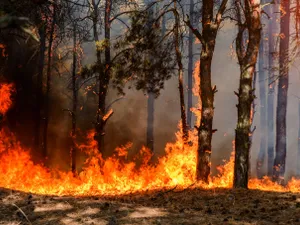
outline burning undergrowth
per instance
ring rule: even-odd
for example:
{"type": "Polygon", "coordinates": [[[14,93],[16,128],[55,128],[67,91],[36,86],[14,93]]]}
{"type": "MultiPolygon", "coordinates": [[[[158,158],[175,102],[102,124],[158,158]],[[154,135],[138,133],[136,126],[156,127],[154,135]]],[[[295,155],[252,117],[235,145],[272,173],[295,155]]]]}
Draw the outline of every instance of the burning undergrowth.
{"type": "MultiPolygon", "coordinates": [[[[150,163],[152,155],[147,148],[142,148],[133,161],[127,161],[128,151],[130,144],[116,149],[114,155],[104,160],[100,154],[98,154],[93,132],[88,133],[86,144],[78,144],[78,148],[86,153],[88,157],[82,170],[75,176],[70,172],[66,172],[55,169],[50,169],[40,164],[34,164],[30,155],[30,149],[23,148],[13,133],[11,133],[8,129],[2,128],[0,132],[0,187],[38,194],[53,195],[57,195],[61,196],[66,195],[82,196],[103,195],[115,195],[126,194],[139,191],[144,191],[162,189],[169,189],[200,188],[208,189],[217,188],[228,188],[232,187],[233,174],[233,154],[229,161],[219,168],[219,176],[212,177],[209,184],[200,183],[195,181],[196,169],[196,159],[197,145],[184,145],[181,136],[181,132],[176,132],[176,142],[167,144],[165,150],[165,156],[161,157],[156,165],[150,163]]],[[[295,179],[291,180],[286,187],[272,183],[267,177],[262,180],[251,179],[249,183],[250,188],[255,189],[278,191],[283,191],[300,192],[300,181],[295,179]]],[[[0,109],[3,114],[9,109],[9,105],[11,104],[10,95],[13,90],[13,85],[2,84],[0,90],[1,96],[0,109]]],[[[196,132],[190,132],[191,142],[196,143],[197,137],[196,132]]]]}

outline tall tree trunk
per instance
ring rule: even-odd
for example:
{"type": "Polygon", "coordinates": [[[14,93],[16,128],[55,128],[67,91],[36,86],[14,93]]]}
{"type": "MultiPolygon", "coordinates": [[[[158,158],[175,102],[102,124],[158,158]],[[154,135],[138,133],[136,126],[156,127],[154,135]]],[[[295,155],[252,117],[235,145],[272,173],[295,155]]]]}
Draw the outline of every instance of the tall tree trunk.
{"type": "Polygon", "coordinates": [[[212,62],[218,30],[222,21],[222,16],[226,8],[228,0],[223,0],[214,20],[214,1],[208,0],[203,0],[202,5],[202,34],[192,26],[190,20],[184,21],[200,41],[202,46],[200,56],[200,71],[199,75],[200,79],[199,94],[201,101],[201,118],[200,125],[198,128],[198,140],[197,159],[196,178],[205,182],[209,181],[211,158],[211,153],[212,147],[211,143],[212,139],[212,135],[215,130],[212,129],[214,110],[214,95],[216,91],[216,86],[212,87],[211,84],[211,68],[212,62]]]}
{"type": "Polygon", "coordinates": [[[277,100],[276,121],[276,154],[274,162],[273,173],[273,180],[279,183],[283,183],[284,181],[285,168],[286,158],[286,121],[287,99],[288,87],[289,83],[289,37],[290,33],[289,29],[290,17],[290,0],[281,0],[281,12],[280,31],[281,35],[279,52],[280,50],[279,61],[279,69],[278,94],[277,100]]]}
{"type": "Polygon", "coordinates": [[[213,1],[207,0],[203,1],[202,20],[202,35],[203,33],[202,47],[200,55],[200,81],[199,95],[201,99],[201,118],[200,125],[198,129],[198,146],[197,173],[197,180],[201,180],[208,183],[210,173],[211,155],[212,145],[211,145],[213,130],[212,130],[214,110],[214,95],[216,90],[215,86],[213,89],[211,82],[211,68],[213,55],[215,46],[215,42],[217,31],[212,25],[213,13],[214,5],[213,1]]]}
{"type": "MultiPolygon", "coordinates": [[[[189,29],[188,48],[188,93],[187,112],[187,124],[190,129],[193,127],[192,124],[192,113],[191,109],[193,105],[193,91],[192,93],[193,85],[193,69],[194,65],[193,60],[193,44],[194,40],[193,33],[191,29],[189,29]]],[[[194,20],[194,1],[192,0],[190,0],[190,9],[189,16],[191,21],[192,27],[194,24],[193,25],[194,20]]]]}
{"type": "Polygon", "coordinates": [[[268,159],[267,168],[267,174],[270,178],[272,176],[273,172],[274,156],[275,146],[274,117],[275,83],[275,73],[277,54],[277,43],[274,36],[277,32],[277,19],[278,17],[276,13],[279,12],[279,7],[275,0],[275,4],[272,4],[267,8],[268,12],[267,12],[271,17],[268,24],[268,39],[269,47],[268,62],[269,66],[268,73],[268,87],[267,110],[267,135],[268,139],[267,144],[268,159]]]}
{"type": "Polygon", "coordinates": [[[110,60],[111,62],[110,55],[110,17],[112,4],[111,0],[106,0],[105,4],[104,27],[105,25],[104,31],[105,41],[104,46],[105,44],[105,66],[102,66],[101,57],[101,49],[99,45],[99,38],[97,26],[98,21],[99,17],[99,10],[98,5],[99,7],[100,1],[96,4],[95,0],[92,0],[93,12],[93,26],[94,40],[97,46],[96,53],[97,60],[96,63],[99,69],[98,74],[98,103],[97,116],[97,120],[95,128],[96,132],[95,137],[94,137],[98,144],[98,151],[103,154],[104,140],[104,134],[105,136],[104,130],[106,123],[112,114],[106,115],[106,99],[108,87],[110,76],[110,60]]]}
{"type": "MultiPolygon", "coordinates": [[[[146,145],[150,150],[153,154],[154,150],[154,122],[155,102],[155,93],[151,91],[151,88],[150,88],[147,93],[147,121],[146,140],[146,145]]],[[[165,34],[166,28],[165,24],[166,22],[165,14],[162,19],[162,38],[165,34]]],[[[147,26],[151,27],[152,25],[150,21],[148,21],[147,26]]],[[[150,4],[152,2],[150,1],[145,1],[146,4],[150,4]]],[[[152,14],[154,12],[150,11],[153,9],[149,9],[149,12],[150,13],[152,14]]]]}
{"type": "Polygon", "coordinates": [[[238,111],[238,117],[235,140],[235,148],[234,181],[234,188],[248,188],[249,155],[250,148],[251,144],[250,140],[251,130],[251,105],[254,99],[252,84],[253,77],[258,54],[261,36],[260,6],[260,1],[245,0],[245,10],[242,10],[240,6],[237,7],[239,22],[239,30],[236,42],[236,49],[240,67],[240,81],[239,90],[237,94],[238,98],[238,103],[237,107],[238,111]],[[248,32],[249,40],[247,48],[243,48],[243,40],[244,26],[240,19],[242,14],[243,11],[246,22],[248,32]]]}
{"type": "Polygon", "coordinates": [[[104,142],[105,128],[106,123],[108,118],[106,118],[106,101],[107,93],[110,77],[111,56],[110,49],[110,19],[112,3],[111,0],[106,0],[105,5],[104,26],[105,46],[105,67],[102,69],[105,71],[100,72],[99,87],[99,97],[98,108],[97,123],[96,130],[97,134],[98,150],[103,153],[104,142]]]}
{"type": "Polygon", "coordinates": [[[155,94],[152,92],[148,92],[147,105],[147,116],[148,114],[147,121],[147,126],[146,143],[147,147],[152,151],[150,152],[154,152],[154,110],[155,94]]]}
{"type": "MultiPolygon", "coordinates": [[[[92,15],[93,15],[92,19],[93,23],[93,32],[94,40],[96,47],[96,63],[99,69],[100,68],[101,68],[99,72],[98,70],[98,84],[100,88],[100,80],[102,76],[101,76],[103,73],[101,66],[102,62],[101,61],[101,49],[99,45],[99,37],[97,25],[99,17],[99,13],[98,4],[96,4],[95,0],[92,0],[93,11],[92,15]]],[[[95,134],[94,139],[97,141],[98,145],[98,151],[100,152],[102,140],[102,136],[104,135],[101,131],[101,126],[102,126],[100,118],[100,115],[101,111],[99,110],[100,98],[100,90],[98,94],[99,95],[98,100],[97,119],[95,127],[95,134]]]]}
{"type": "Polygon", "coordinates": [[[76,156],[77,151],[75,142],[76,134],[76,124],[77,110],[77,106],[78,102],[77,97],[76,73],[77,67],[76,68],[77,62],[77,37],[76,39],[77,33],[76,28],[76,24],[74,24],[73,29],[73,55],[72,74],[72,91],[73,97],[72,116],[72,130],[71,135],[72,139],[71,158],[71,170],[74,175],[76,172],[76,156]]]}
{"type": "Polygon", "coordinates": [[[185,107],[184,97],[183,78],[183,70],[182,57],[180,49],[180,37],[179,31],[180,21],[179,16],[177,10],[176,1],[174,1],[174,10],[175,8],[174,15],[175,19],[174,32],[174,40],[176,56],[177,63],[178,69],[178,84],[180,100],[181,121],[182,123],[182,137],[185,144],[188,140],[188,132],[185,107]]]}
{"type": "Polygon", "coordinates": [[[44,108],[45,112],[45,122],[43,134],[43,158],[46,159],[48,154],[48,130],[50,110],[49,104],[50,96],[51,85],[51,81],[52,55],[52,48],[54,37],[54,33],[56,21],[55,19],[56,15],[56,8],[54,5],[53,11],[52,20],[49,37],[48,51],[47,60],[47,80],[46,87],[45,106],[44,108]]]}
{"type": "Polygon", "coordinates": [[[299,119],[298,128],[298,144],[297,159],[297,170],[296,175],[299,179],[300,177],[300,100],[299,98],[298,107],[298,121],[299,119]]]}
{"type": "MultiPolygon", "coordinates": [[[[267,128],[267,114],[266,110],[267,108],[266,91],[266,87],[267,75],[264,67],[265,65],[265,47],[264,38],[262,38],[261,41],[259,51],[259,63],[258,61],[259,69],[259,83],[260,111],[260,147],[257,162],[257,168],[256,166],[257,174],[258,178],[262,178],[264,174],[263,175],[262,167],[264,163],[265,159],[266,151],[267,138],[266,140],[267,128]]],[[[263,35],[262,33],[262,37],[264,37],[263,35]]]]}
{"type": "Polygon", "coordinates": [[[41,117],[41,113],[43,98],[42,99],[43,93],[43,75],[45,59],[46,45],[46,40],[45,27],[45,23],[44,25],[40,27],[39,31],[40,41],[39,59],[38,66],[37,83],[36,96],[36,103],[35,124],[35,141],[34,139],[36,151],[37,150],[42,150],[40,149],[40,145],[41,117]]]}

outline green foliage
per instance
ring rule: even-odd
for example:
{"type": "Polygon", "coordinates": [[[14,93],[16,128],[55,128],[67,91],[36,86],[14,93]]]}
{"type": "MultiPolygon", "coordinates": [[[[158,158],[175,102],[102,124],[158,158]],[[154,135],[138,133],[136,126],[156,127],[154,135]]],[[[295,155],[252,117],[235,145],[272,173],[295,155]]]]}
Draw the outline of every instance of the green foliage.
{"type": "Polygon", "coordinates": [[[112,63],[112,70],[113,74],[112,81],[113,86],[119,90],[119,92],[123,93],[123,89],[127,83],[134,85],[136,89],[144,91],[145,93],[150,92],[155,93],[158,97],[160,90],[164,88],[164,82],[172,77],[175,66],[175,61],[172,55],[174,49],[172,40],[168,38],[163,38],[159,20],[155,20],[149,11],[147,12],[142,12],[131,14],[131,27],[121,40],[118,41],[114,46],[114,50],[119,52],[112,63]]]}

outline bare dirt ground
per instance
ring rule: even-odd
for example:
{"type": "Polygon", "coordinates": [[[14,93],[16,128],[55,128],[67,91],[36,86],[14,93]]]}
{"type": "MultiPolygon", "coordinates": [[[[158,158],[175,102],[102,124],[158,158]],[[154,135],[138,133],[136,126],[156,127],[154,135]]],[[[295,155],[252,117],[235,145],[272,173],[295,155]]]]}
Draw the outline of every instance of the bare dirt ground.
{"type": "Polygon", "coordinates": [[[190,224],[200,225],[215,224],[241,224],[245,225],[256,224],[268,225],[279,224],[300,224],[300,194],[286,193],[266,192],[254,190],[227,190],[223,189],[209,190],[199,190],[199,189],[179,191],[175,189],[167,191],[159,191],[148,193],[141,193],[115,197],[66,197],[44,196],[28,194],[4,189],[0,189],[0,224],[14,225],[27,224],[55,225],[66,224],[70,225],[85,224],[103,225],[132,224],[138,225],[149,224],[173,225],[190,224]]]}

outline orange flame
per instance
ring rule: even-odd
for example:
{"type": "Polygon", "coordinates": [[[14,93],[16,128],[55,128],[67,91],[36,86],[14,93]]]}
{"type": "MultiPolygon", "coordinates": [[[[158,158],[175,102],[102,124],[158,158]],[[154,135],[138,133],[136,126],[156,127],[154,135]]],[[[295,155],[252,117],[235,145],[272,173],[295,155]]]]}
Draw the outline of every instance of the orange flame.
{"type": "Polygon", "coordinates": [[[0,97],[1,95],[0,102],[0,112],[1,114],[5,114],[8,111],[12,104],[11,95],[13,91],[13,85],[11,84],[4,84],[0,85],[0,97]]]}
{"type": "Polygon", "coordinates": [[[200,89],[200,60],[198,60],[195,64],[194,70],[193,72],[194,84],[193,91],[192,89],[194,96],[198,96],[198,102],[196,107],[191,109],[191,110],[195,115],[197,119],[195,124],[198,126],[200,125],[201,115],[201,106],[200,89]]]}
{"type": "MultiPolygon", "coordinates": [[[[105,160],[97,152],[96,148],[97,144],[93,138],[94,132],[87,133],[89,141],[84,145],[77,145],[81,150],[86,152],[90,155],[82,171],[75,178],[71,172],[65,172],[53,169],[49,169],[41,165],[34,164],[30,156],[28,149],[24,149],[13,134],[2,129],[0,133],[0,187],[38,194],[87,196],[96,195],[113,195],[124,194],[139,191],[143,191],[167,188],[175,188],[182,189],[187,187],[214,188],[231,188],[233,179],[234,154],[231,155],[230,161],[223,166],[219,167],[219,175],[211,178],[209,184],[205,184],[195,181],[196,169],[197,145],[189,146],[183,146],[182,136],[180,132],[176,133],[177,142],[173,143],[167,143],[165,150],[166,154],[159,159],[156,166],[150,164],[151,154],[147,148],[142,148],[134,162],[127,162],[127,154],[131,144],[116,149],[116,154],[105,160]],[[139,159],[142,159],[141,166],[136,163],[139,159]]],[[[250,188],[255,189],[278,191],[283,191],[300,192],[300,180],[292,179],[286,187],[272,183],[267,177],[262,180],[253,179],[249,181],[250,188]]],[[[6,88],[11,86],[1,85],[1,89],[2,96],[8,96],[12,89],[6,88]]],[[[190,137],[192,143],[197,143],[197,131],[192,131],[190,137]]],[[[6,110],[11,101],[6,100],[6,110]]],[[[1,104],[4,99],[1,99],[1,104]]]]}

